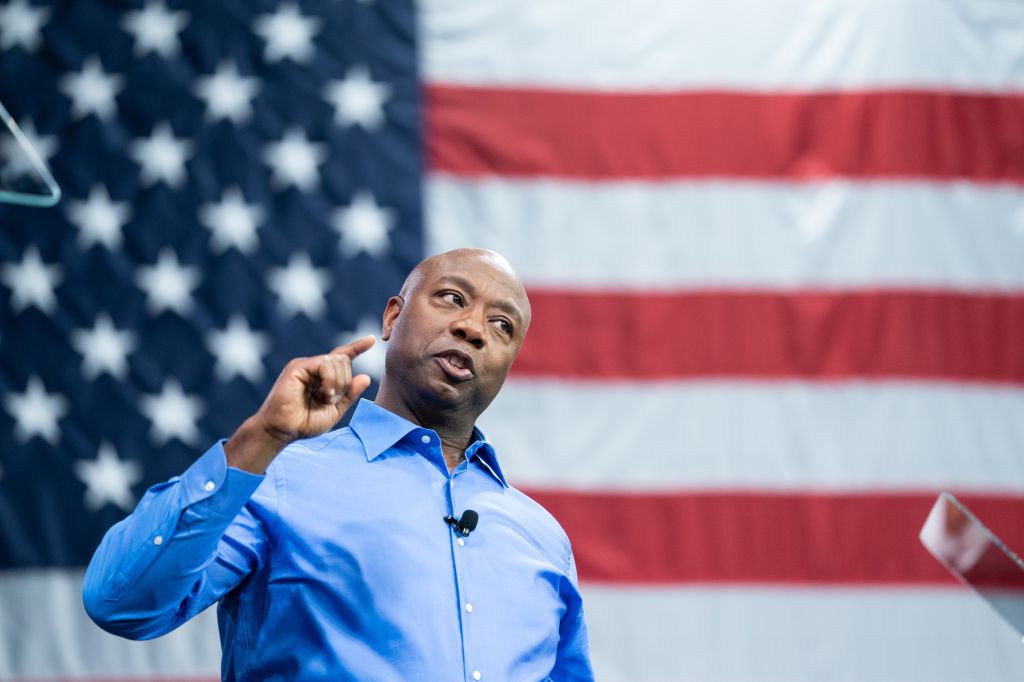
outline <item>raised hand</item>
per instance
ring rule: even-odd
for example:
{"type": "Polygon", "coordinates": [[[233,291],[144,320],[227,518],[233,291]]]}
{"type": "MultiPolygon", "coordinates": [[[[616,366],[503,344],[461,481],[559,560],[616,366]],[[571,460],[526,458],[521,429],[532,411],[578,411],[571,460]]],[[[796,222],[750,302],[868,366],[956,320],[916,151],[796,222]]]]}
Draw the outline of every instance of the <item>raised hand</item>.
{"type": "Polygon", "coordinates": [[[225,445],[225,452],[230,466],[262,474],[279,451],[292,441],[317,435],[330,429],[371,383],[370,377],[366,374],[352,375],[351,361],[372,347],[375,342],[374,336],[367,336],[335,349],[328,354],[293,359],[285,366],[259,410],[243,424],[225,445]]]}

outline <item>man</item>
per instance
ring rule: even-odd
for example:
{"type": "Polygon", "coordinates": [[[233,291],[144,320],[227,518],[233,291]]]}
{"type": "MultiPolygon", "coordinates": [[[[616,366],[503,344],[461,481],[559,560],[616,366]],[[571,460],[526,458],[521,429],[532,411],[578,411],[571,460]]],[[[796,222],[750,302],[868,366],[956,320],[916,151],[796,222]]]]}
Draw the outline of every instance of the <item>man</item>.
{"type": "Polygon", "coordinates": [[[140,640],[167,633],[217,601],[223,653],[222,677],[233,680],[481,681],[592,680],[586,633],[572,552],[563,530],[541,507],[506,483],[494,451],[474,424],[502,387],[531,320],[526,292],[505,259],[490,251],[461,249],[430,258],[419,264],[384,309],[382,338],[388,342],[385,373],[375,402],[359,401],[349,427],[326,433],[371,383],[367,375],[352,376],[351,360],[372,346],[374,337],[361,338],[324,356],[293,359],[280,374],[263,405],[226,443],[217,443],[180,477],[149,489],[132,515],[109,530],[86,572],[84,598],[88,613],[103,629],[140,640]],[[467,534],[455,521],[468,509],[478,512],[479,526],[467,534]]]}

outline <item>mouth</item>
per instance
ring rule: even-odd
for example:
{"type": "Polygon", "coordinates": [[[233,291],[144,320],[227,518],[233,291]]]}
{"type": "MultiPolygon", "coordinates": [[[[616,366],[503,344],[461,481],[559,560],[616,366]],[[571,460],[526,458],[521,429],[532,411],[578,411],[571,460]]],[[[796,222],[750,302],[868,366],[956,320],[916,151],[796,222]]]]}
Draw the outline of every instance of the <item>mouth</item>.
{"type": "Polygon", "coordinates": [[[474,377],[474,363],[472,357],[462,351],[451,349],[433,355],[447,376],[456,381],[465,381],[474,377]]]}

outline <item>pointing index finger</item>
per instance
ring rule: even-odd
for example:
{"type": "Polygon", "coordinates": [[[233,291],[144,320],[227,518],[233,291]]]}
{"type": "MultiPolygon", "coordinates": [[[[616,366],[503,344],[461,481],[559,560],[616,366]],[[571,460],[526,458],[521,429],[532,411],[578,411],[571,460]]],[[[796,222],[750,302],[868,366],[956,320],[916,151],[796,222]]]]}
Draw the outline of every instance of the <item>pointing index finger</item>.
{"type": "Polygon", "coordinates": [[[331,354],[342,354],[347,355],[350,359],[354,359],[371,348],[375,344],[376,340],[374,335],[368,335],[342,346],[337,347],[331,351],[331,354]]]}

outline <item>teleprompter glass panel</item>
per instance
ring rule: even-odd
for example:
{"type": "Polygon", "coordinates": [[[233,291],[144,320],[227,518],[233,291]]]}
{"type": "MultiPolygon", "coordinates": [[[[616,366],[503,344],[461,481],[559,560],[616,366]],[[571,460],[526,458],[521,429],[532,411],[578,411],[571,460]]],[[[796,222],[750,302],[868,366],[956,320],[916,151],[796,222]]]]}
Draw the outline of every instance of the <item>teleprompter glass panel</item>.
{"type": "Polygon", "coordinates": [[[920,539],[929,552],[960,580],[979,594],[1024,639],[1024,562],[999,538],[991,531],[969,510],[951,494],[944,492],[939,495],[920,533],[920,539]]]}
{"type": "Polygon", "coordinates": [[[1,102],[0,105],[0,174],[0,202],[12,203],[33,206],[52,206],[60,199],[60,189],[43,160],[1,102]]]}

